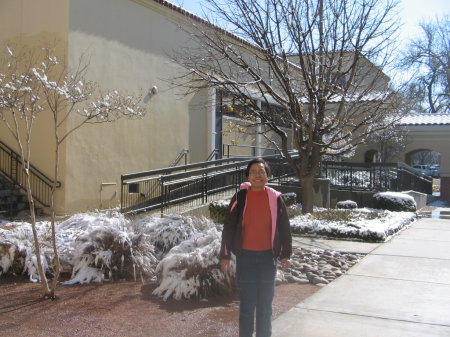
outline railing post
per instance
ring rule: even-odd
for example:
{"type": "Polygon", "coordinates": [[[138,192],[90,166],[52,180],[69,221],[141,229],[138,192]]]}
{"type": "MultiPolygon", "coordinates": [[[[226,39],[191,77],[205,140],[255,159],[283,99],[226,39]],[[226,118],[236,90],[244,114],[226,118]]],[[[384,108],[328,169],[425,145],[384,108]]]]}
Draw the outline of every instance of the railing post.
{"type": "Polygon", "coordinates": [[[350,190],[353,191],[353,168],[354,167],[350,166],[350,190]]]}
{"type": "Polygon", "coordinates": [[[121,175],[121,191],[120,204],[120,208],[121,212],[123,212],[124,198],[124,190],[123,179],[123,175],[121,175]]]}
{"type": "Polygon", "coordinates": [[[160,184],[161,192],[160,190],[161,200],[160,207],[161,213],[161,217],[163,217],[164,202],[166,197],[165,195],[164,182],[164,176],[161,176],[160,179],[160,184]]]}
{"type": "Polygon", "coordinates": [[[202,204],[203,204],[208,201],[208,191],[207,186],[208,174],[206,173],[203,174],[202,191],[202,204]]]}

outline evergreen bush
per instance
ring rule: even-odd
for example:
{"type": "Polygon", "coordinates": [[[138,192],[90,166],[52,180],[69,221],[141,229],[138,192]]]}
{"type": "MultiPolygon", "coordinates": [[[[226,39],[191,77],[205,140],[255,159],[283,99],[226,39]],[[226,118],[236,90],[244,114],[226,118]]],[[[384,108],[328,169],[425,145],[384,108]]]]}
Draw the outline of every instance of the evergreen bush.
{"type": "Polygon", "coordinates": [[[215,201],[210,203],[209,206],[210,217],[214,222],[221,223],[223,224],[225,220],[225,216],[227,208],[229,204],[229,200],[218,200],[220,201],[215,201]]]}
{"type": "Polygon", "coordinates": [[[282,194],[283,199],[286,205],[287,206],[291,206],[296,204],[297,202],[297,194],[294,192],[290,192],[282,194]]]}
{"type": "Polygon", "coordinates": [[[336,208],[341,209],[354,209],[358,208],[358,204],[354,201],[350,200],[345,200],[347,201],[341,201],[337,202],[336,207],[336,208]]]}
{"type": "Polygon", "coordinates": [[[418,209],[414,198],[409,195],[404,193],[394,192],[380,192],[373,195],[374,200],[374,204],[375,208],[380,209],[392,211],[405,211],[414,212],[418,209]]]}

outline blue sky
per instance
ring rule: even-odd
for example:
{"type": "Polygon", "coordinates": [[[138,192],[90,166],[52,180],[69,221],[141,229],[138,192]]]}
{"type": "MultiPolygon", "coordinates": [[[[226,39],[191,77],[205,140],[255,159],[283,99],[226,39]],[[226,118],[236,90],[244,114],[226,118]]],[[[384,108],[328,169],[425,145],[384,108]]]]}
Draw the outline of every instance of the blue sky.
{"type": "MultiPolygon", "coordinates": [[[[400,7],[400,18],[403,23],[401,31],[402,39],[406,40],[417,34],[420,30],[418,24],[422,21],[433,18],[437,15],[440,15],[444,13],[450,13],[450,0],[401,0],[400,7]]],[[[201,8],[200,6],[201,0],[168,0],[179,5],[195,14],[201,14],[201,8]]]]}

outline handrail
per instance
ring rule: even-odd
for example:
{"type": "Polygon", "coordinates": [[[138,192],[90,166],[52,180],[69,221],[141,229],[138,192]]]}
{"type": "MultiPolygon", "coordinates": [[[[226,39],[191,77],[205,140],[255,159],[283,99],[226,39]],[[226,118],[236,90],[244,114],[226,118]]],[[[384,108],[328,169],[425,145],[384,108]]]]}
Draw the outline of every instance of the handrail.
{"type": "Polygon", "coordinates": [[[132,173],[121,175],[121,179],[122,181],[126,180],[137,179],[144,177],[166,175],[172,173],[176,171],[184,171],[193,169],[198,168],[204,168],[208,166],[212,166],[221,165],[225,163],[231,163],[241,161],[248,160],[248,158],[227,158],[225,159],[221,159],[207,162],[203,162],[190,164],[184,166],[176,167],[171,167],[153,170],[132,173]]]}
{"type": "Polygon", "coordinates": [[[420,192],[430,194],[432,193],[432,178],[422,173],[417,171],[405,163],[359,163],[347,162],[323,161],[321,167],[323,176],[330,179],[332,186],[349,190],[392,191],[401,191],[411,189],[420,192]]]}
{"type": "Polygon", "coordinates": [[[219,153],[220,152],[216,149],[213,149],[213,150],[209,155],[206,160],[206,161],[210,161],[214,159],[217,159],[217,157],[219,153]]]}
{"type": "MultiPolygon", "coordinates": [[[[189,203],[191,206],[196,203],[203,204],[212,198],[225,197],[228,192],[237,190],[245,177],[245,169],[247,165],[253,158],[249,157],[246,158],[234,158],[224,159],[150,171],[134,173],[121,176],[121,212],[136,212],[154,209],[160,209],[162,214],[171,206],[189,203]]],[[[282,182],[288,179],[293,173],[286,162],[279,156],[268,156],[264,158],[269,161],[271,166],[273,175],[270,181],[282,182]]]]}
{"type": "MultiPolygon", "coordinates": [[[[262,147],[256,146],[247,145],[235,144],[228,144],[224,143],[226,144],[222,144],[222,152],[224,157],[229,157],[230,155],[230,147],[243,148],[247,149],[251,149],[251,155],[249,155],[253,157],[256,156],[256,150],[266,150],[273,151],[275,155],[276,154],[279,153],[279,150],[275,148],[262,147]],[[224,150],[227,149],[227,151],[224,150]]],[[[234,155],[232,156],[238,157],[241,155],[234,155]]],[[[242,156],[245,157],[245,155],[242,156]]]]}
{"type": "Polygon", "coordinates": [[[177,166],[180,161],[184,156],[185,159],[185,166],[187,163],[187,155],[189,154],[189,150],[187,149],[183,149],[178,155],[174,161],[169,165],[169,167],[173,167],[177,166]]]}
{"type": "MultiPolygon", "coordinates": [[[[21,156],[0,140],[0,172],[23,190],[26,191],[26,175],[22,163],[21,156]]],[[[30,163],[29,167],[30,181],[31,179],[32,194],[33,198],[45,207],[49,207],[50,204],[51,192],[53,181],[38,169],[30,163]]],[[[61,185],[61,183],[58,181],[56,185],[58,189],[61,185]]]]}
{"type": "MultiPolygon", "coordinates": [[[[228,198],[230,193],[238,189],[240,184],[245,178],[245,168],[253,157],[239,158],[231,158],[155,170],[121,175],[121,212],[136,212],[160,209],[161,215],[178,207],[182,210],[185,206],[203,205],[214,198],[228,198]]],[[[355,163],[323,161],[322,169],[325,177],[329,179],[334,188],[349,190],[384,191],[389,190],[394,191],[413,190],[431,194],[431,180],[416,171],[404,163],[389,163],[385,164],[371,163],[355,163]]],[[[278,155],[265,156],[272,170],[272,175],[270,182],[276,184],[297,184],[291,180],[297,176],[285,159],[278,155]]],[[[300,160],[299,156],[293,152],[294,160],[300,160]]]]}

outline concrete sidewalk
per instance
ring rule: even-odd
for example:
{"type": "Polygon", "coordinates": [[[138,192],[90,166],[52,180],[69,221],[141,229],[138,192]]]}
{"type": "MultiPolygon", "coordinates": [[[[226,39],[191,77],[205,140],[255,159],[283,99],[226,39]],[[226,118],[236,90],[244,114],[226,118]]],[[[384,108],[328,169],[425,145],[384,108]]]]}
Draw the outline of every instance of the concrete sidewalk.
{"type": "Polygon", "coordinates": [[[450,221],[445,219],[422,218],[388,242],[368,249],[369,254],[345,274],[273,321],[273,337],[409,337],[450,336],[450,221]]]}

